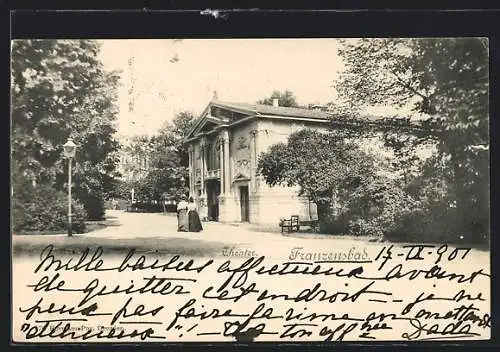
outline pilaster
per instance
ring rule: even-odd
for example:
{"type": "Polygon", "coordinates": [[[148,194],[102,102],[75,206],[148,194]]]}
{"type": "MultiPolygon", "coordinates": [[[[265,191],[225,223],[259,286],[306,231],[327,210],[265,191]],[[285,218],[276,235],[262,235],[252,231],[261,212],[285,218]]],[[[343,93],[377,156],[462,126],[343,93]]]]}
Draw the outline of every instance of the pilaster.
{"type": "Polygon", "coordinates": [[[257,135],[258,131],[253,129],[250,133],[251,137],[250,146],[250,164],[251,162],[250,171],[250,193],[254,193],[254,195],[257,191],[257,179],[256,181],[257,174],[257,135]]]}
{"type": "Polygon", "coordinates": [[[222,130],[223,148],[223,164],[224,174],[223,179],[224,177],[224,195],[226,195],[230,194],[231,185],[230,164],[229,132],[225,129],[223,132],[222,130]]]}
{"type": "Polygon", "coordinates": [[[204,136],[200,140],[201,164],[201,196],[199,200],[199,215],[202,220],[206,221],[208,217],[208,209],[206,189],[205,183],[206,167],[207,164],[206,159],[206,140],[204,136]]]}
{"type": "Polygon", "coordinates": [[[224,148],[224,140],[222,134],[219,138],[219,161],[220,173],[219,171],[220,176],[220,180],[221,194],[225,194],[225,177],[224,148]]]}
{"type": "Polygon", "coordinates": [[[194,189],[195,181],[195,177],[194,156],[194,149],[191,143],[188,147],[189,165],[189,192],[191,196],[195,195],[194,189]]]}

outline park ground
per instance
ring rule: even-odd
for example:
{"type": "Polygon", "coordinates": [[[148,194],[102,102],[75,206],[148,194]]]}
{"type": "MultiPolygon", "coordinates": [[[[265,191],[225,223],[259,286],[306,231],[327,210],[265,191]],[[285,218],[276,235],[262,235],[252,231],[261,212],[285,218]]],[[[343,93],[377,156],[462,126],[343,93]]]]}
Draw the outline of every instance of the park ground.
{"type": "Polygon", "coordinates": [[[106,221],[90,224],[91,231],[81,234],[74,234],[69,238],[66,233],[46,235],[13,235],[13,249],[14,255],[32,254],[39,253],[46,245],[51,244],[61,251],[71,252],[86,248],[102,247],[106,251],[115,253],[128,252],[131,248],[135,248],[137,252],[152,252],[160,254],[174,254],[196,256],[210,256],[239,255],[246,256],[253,251],[256,256],[264,255],[268,257],[286,258],[293,247],[302,247],[310,251],[330,249],[342,251],[354,247],[361,250],[370,242],[353,239],[341,239],[323,235],[308,233],[281,233],[277,224],[275,229],[263,229],[247,223],[224,224],[215,222],[203,222],[203,231],[199,233],[177,232],[177,219],[175,213],[144,213],[126,212],[118,210],[106,210],[106,221]]]}
{"type": "MultiPolygon", "coordinates": [[[[379,251],[383,244],[363,237],[334,236],[305,233],[282,234],[277,226],[273,231],[260,229],[251,224],[240,223],[234,224],[225,224],[214,222],[203,222],[204,230],[199,233],[177,232],[177,220],[174,213],[133,213],[116,210],[107,210],[106,220],[94,226],[93,230],[83,234],[74,234],[72,238],[63,233],[50,235],[13,235],[13,255],[35,255],[51,243],[56,249],[63,252],[72,252],[87,248],[102,247],[104,251],[114,253],[128,252],[133,247],[138,252],[164,254],[174,254],[194,256],[253,256],[263,255],[268,258],[283,259],[288,258],[293,248],[302,248],[304,252],[319,253],[333,253],[349,251],[375,253],[379,251]]],[[[489,251],[474,249],[482,261],[489,262],[489,251]]]]}

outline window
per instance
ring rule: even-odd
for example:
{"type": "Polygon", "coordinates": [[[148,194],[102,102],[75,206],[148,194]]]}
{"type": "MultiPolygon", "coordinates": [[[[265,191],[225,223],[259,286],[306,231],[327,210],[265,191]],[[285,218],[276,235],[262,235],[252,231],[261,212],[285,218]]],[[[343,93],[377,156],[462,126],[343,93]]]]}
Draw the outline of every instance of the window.
{"type": "Polygon", "coordinates": [[[207,145],[206,152],[207,168],[208,170],[212,170],[219,169],[220,167],[220,160],[219,143],[214,143],[207,145]]]}

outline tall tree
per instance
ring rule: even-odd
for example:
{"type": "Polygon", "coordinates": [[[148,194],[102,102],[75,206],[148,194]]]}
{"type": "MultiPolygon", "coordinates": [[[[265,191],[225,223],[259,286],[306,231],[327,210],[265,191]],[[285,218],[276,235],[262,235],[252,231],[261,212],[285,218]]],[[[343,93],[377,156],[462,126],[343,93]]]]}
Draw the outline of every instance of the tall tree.
{"type": "Polygon", "coordinates": [[[299,106],[296,100],[296,98],[292,91],[288,90],[286,90],[282,92],[276,90],[274,91],[273,91],[269,98],[265,98],[260,100],[257,102],[258,104],[269,105],[273,105],[273,100],[278,98],[278,102],[279,106],[288,107],[297,107],[299,106]]]}
{"type": "Polygon", "coordinates": [[[142,148],[131,146],[135,150],[147,148],[150,164],[150,166],[143,178],[138,183],[138,191],[141,196],[148,199],[155,200],[161,199],[164,194],[175,196],[186,192],[189,182],[188,178],[189,176],[188,171],[189,161],[188,152],[184,143],[184,138],[191,128],[194,121],[194,117],[192,113],[188,111],[181,111],[174,116],[173,120],[165,123],[155,135],[149,137],[147,141],[141,141],[142,148]]]}
{"type": "MultiPolygon", "coordinates": [[[[184,139],[194,123],[195,118],[192,112],[188,111],[181,111],[176,114],[171,122],[166,122],[159,131],[156,138],[163,146],[172,151],[173,151],[178,159],[179,166],[188,167],[189,163],[187,147],[184,143],[184,139]]],[[[166,160],[164,156],[162,160],[166,160]]]]}
{"type": "Polygon", "coordinates": [[[320,229],[325,231],[328,226],[329,218],[332,213],[331,205],[341,206],[339,190],[346,188],[355,189],[361,182],[361,178],[369,178],[373,173],[373,159],[363,152],[354,144],[337,134],[331,133],[327,134],[305,129],[292,134],[288,139],[287,143],[279,143],[271,146],[269,150],[259,156],[258,165],[259,171],[270,186],[282,185],[291,186],[300,186],[300,194],[307,196],[318,206],[318,215],[320,222],[320,229]]]}
{"type": "Polygon", "coordinates": [[[98,58],[100,47],[98,42],[90,40],[14,40],[12,47],[12,159],[27,178],[36,183],[50,184],[56,189],[63,189],[67,178],[65,164],[61,154],[63,144],[70,135],[78,146],[76,157],[75,176],[75,194],[84,204],[91,218],[100,218],[103,214],[103,198],[114,176],[118,143],[113,137],[115,129],[117,90],[119,75],[115,72],[107,72],[98,58]]]}
{"type": "Polygon", "coordinates": [[[438,39],[378,39],[342,40],[339,52],[345,64],[345,69],[337,83],[337,88],[341,97],[353,108],[368,104],[378,105],[385,104],[400,106],[411,105],[414,111],[427,115],[428,138],[437,137],[437,150],[452,174],[452,195],[457,213],[457,226],[463,229],[464,233],[487,231],[487,220],[485,216],[489,211],[488,187],[489,182],[488,101],[489,84],[488,69],[488,41],[483,38],[442,38],[438,39]]]}

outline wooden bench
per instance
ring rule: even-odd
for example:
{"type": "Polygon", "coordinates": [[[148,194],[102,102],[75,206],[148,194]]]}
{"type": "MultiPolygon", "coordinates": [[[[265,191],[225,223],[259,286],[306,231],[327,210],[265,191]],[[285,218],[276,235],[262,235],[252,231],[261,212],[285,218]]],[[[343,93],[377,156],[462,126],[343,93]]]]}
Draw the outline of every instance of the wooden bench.
{"type": "Polygon", "coordinates": [[[286,229],[288,233],[295,232],[299,232],[300,230],[300,226],[306,226],[310,227],[313,232],[317,232],[319,229],[319,221],[317,220],[300,220],[298,215],[293,215],[288,219],[282,219],[279,224],[281,228],[281,232],[283,233],[286,229]]]}
{"type": "Polygon", "coordinates": [[[282,219],[280,222],[281,232],[283,233],[286,228],[289,233],[296,231],[297,232],[300,230],[299,217],[298,215],[293,215],[288,219],[282,219]]]}

